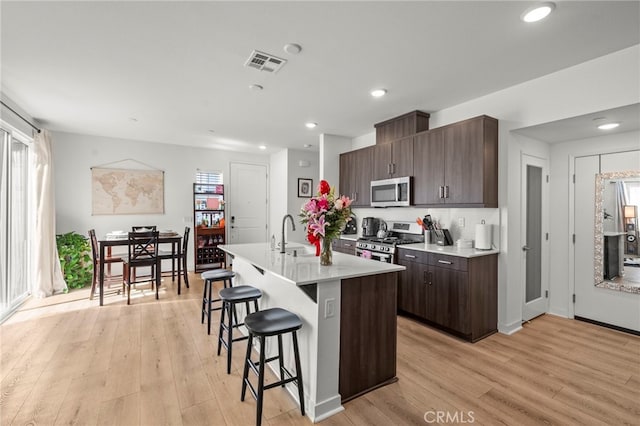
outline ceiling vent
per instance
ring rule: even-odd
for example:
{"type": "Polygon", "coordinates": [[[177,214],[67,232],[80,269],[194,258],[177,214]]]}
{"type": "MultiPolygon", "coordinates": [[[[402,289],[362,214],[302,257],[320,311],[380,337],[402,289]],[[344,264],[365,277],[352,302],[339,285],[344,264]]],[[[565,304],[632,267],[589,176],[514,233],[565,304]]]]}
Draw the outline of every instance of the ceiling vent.
{"type": "Polygon", "coordinates": [[[254,50],[251,54],[247,61],[245,62],[245,66],[251,67],[263,71],[271,72],[275,73],[279,71],[282,66],[287,62],[285,59],[279,58],[273,55],[266,53],[260,51],[254,50]]]}

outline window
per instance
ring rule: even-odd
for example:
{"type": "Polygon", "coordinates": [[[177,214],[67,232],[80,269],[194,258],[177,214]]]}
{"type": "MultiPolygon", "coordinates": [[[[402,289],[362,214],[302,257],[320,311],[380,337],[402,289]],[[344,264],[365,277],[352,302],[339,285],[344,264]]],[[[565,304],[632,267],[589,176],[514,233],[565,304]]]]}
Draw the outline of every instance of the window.
{"type": "Polygon", "coordinates": [[[30,183],[29,156],[30,140],[25,136],[10,130],[8,126],[1,126],[0,131],[0,226],[2,230],[0,234],[0,320],[4,318],[22,302],[30,294],[29,263],[29,240],[33,214],[30,208],[29,187],[30,183]]]}
{"type": "Polygon", "coordinates": [[[197,171],[196,175],[196,179],[195,183],[200,184],[223,184],[223,173],[215,171],[209,172],[201,171],[197,171]]]}

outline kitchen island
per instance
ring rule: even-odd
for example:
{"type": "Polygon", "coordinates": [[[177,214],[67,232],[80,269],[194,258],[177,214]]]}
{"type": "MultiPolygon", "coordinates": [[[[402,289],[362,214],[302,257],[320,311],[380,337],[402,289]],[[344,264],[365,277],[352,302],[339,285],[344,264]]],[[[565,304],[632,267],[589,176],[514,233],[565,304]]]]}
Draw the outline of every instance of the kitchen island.
{"type": "MultiPolygon", "coordinates": [[[[281,254],[264,243],[224,245],[219,247],[233,258],[233,269],[236,274],[234,285],[251,285],[261,289],[260,309],[280,307],[295,313],[302,319],[303,327],[299,332],[300,352],[307,416],[315,423],[343,410],[342,403],[378,387],[396,381],[396,339],[397,273],[406,267],[361,258],[340,253],[333,253],[333,266],[322,266],[310,247],[287,247],[287,253],[281,254]]],[[[295,370],[291,342],[284,338],[285,368],[295,370]]],[[[266,344],[267,357],[273,356],[277,351],[277,341],[266,344]]],[[[290,382],[286,388],[296,401],[298,393],[294,385],[290,382]]],[[[240,321],[245,312],[238,311],[240,321]]],[[[275,374],[279,373],[272,367],[275,374]]]]}

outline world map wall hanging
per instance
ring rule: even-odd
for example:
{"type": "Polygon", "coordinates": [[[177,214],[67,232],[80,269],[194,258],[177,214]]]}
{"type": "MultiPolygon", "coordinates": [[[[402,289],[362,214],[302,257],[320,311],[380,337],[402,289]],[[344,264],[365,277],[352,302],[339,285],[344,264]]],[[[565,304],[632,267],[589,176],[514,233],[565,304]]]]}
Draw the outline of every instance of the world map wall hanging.
{"type": "Polygon", "coordinates": [[[143,170],[108,168],[92,167],[92,215],[116,215],[139,214],[164,214],[164,172],[160,170],[143,170]]]}

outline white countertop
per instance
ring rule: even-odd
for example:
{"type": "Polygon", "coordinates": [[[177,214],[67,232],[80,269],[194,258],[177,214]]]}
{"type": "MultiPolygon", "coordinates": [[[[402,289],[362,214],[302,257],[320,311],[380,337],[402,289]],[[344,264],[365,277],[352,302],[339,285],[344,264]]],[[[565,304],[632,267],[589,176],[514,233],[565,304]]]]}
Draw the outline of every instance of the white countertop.
{"type": "Polygon", "coordinates": [[[329,266],[321,266],[319,257],[315,257],[315,247],[309,245],[305,246],[292,243],[287,243],[287,253],[282,254],[277,250],[271,250],[268,243],[249,243],[247,244],[234,244],[217,246],[222,250],[234,256],[240,257],[257,267],[297,285],[303,285],[356,277],[401,271],[406,270],[404,266],[366,259],[333,251],[333,264],[329,266]],[[297,249],[297,257],[293,257],[292,250],[297,249]]]}
{"type": "Polygon", "coordinates": [[[357,241],[358,237],[358,235],[356,234],[341,234],[339,239],[353,241],[357,241]]]}
{"type": "Polygon", "coordinates": [[[417,244],[405,244],[397,247],[400,248],[414,250],[460,257],[469,258],[490,255],[499,253],[499,249],[483,250],[479,250],[472,248],[459,249],[456,245],[446,246],[441,246],[434,244],[415,243],[417,244]]]}

